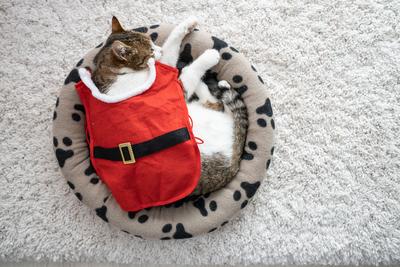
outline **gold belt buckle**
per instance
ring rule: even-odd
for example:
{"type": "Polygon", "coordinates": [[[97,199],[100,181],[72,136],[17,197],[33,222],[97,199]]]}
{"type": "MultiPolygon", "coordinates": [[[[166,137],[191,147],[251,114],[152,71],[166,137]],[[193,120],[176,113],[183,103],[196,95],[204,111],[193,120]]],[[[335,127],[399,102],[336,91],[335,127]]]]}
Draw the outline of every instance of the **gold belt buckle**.
{"type": "Polygon", "coordinates": [[[130,142],[126,142],[128,143],[123,143],[119,144],[119,148],[123,163],[126,164],[130,164],[135,163],[135,159],[132,147],[130,142]],[[130,159],[126,159],[123,152],[123,148],[127,148],[128,150],[129,155],[130,159]]]}

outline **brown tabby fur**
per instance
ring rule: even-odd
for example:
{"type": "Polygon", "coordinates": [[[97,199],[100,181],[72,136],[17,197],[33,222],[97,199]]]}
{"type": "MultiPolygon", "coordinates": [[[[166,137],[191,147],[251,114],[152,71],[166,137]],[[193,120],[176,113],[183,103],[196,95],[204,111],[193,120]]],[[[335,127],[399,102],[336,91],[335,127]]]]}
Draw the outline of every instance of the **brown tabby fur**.
{"type": "MultiPolygon", "coordinates": [[[[219,152],[209,156],[202,155],[201,176],[199,182],[192,195],[205,194],[220,189],[230,182],[239,170],[241,157],[246,139],[248,124],[247,108],[237,92],[229,88],[217,87],[217,82],[212,84],[207,84],[212,94],[222,102],[214,103],[206,102],[205,107],[216,110],[222,111],[225,105],[232,113],[234,124],[234,137],[232,158],[227,158],[219,152]]],[[[107,93],[109,86],[113,84],[121,68],[128,67],[136,70],[140,70],[147,67],[147,60],[153,56],[153,52],[150,39],[147,35],[137,32],[129,31],[125,31],[117,19],[113,16],[112,23],[112,32],[103,47],[94,58],[95,70],[93,73],[93,81],[102,93],[107,93]]]]}
{"type": "Polygon", "coordinates": [[[212,88],[213,86],[210,88],[211,93],[219,100],[231,111],[234,122],[234,130],[233,134],[234,138],[232,156],[232,158],[227,158],[223,155],[219,153],[216,153],[210,156],[202,156],[201,176],[198,185],[192,193],[192,195],[197,195],[209,193],[217,190],[227,185],[237,173],[239,171],[241,158],[246,140],[248,124],[248,115],[246,106],[237,92],[229,88],[217,87],[212,88]]]}
{"type": "Polygon", "coordinates": [[[119,74],[119,70],[124,67],[127,67],[136,70],[146,69],[148,59],[153,56],[153,51],[150,37],[140,32],[128,31],[124,30],[116,17],[113,17],[112,22],[112,32],[105,44],[94,59],[95,69],[92,76],[93,81],[102,93],[107,93],[108,88],[115,80],[119,74]]]}

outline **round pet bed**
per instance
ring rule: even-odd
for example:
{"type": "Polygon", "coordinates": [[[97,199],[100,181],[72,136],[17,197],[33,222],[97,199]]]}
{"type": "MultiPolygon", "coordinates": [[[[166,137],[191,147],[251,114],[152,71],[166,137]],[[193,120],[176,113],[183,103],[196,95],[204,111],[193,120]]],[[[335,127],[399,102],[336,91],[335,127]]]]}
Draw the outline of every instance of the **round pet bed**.
{"type": "MultiPolygon", "coordinates": [[[[92,60],[103,44],[100,44],[81,59],[67,77],[57,99],[53,120],[53,142],[55,154],[64,177],[77,198],[92,209],[101,219],[119,228],[123,231],[145,239],[182,239],[213,231],[227,223],[232,217],[247,205],[249,200],[254,196],[270,164],[273,151],[273,131],[275,127],[269,95],[265,88],[263,80],[257,73],[256,69],[235,48],[231,47],[225,42],[203,31],[194,30],[182,43],[178,69],[190,63],[204,51],[209,48],[217,49],[221,55],[220,63],[211,70],[210,74],[220,80],[226,80],[241,94],[248,109],[249,126],[246,143],[239,171],[235,178],[225,187],[213,193],[197,197],[190,197],[166,206],[150,208],[135,212],[126,212],[121,209],[106,186],[96,174],[90,162],[84,127],[85,111],[76,92],[74,85],[79,81],[78,68],[83,67],[93,68],[92,60]]],[[[148,34],[157,45],[161,45],[172,30],[172,25],[163,24],[146,27],[141,27],[134,30],[148,34]]]]}

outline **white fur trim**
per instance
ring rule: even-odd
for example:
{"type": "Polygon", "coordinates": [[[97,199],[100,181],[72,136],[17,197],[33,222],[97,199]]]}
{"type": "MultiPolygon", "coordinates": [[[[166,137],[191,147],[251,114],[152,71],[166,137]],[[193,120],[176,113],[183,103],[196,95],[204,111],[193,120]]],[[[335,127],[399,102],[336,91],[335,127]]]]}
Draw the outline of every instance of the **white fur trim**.
{"type": "Polygon", "coordinates": [[[110,103],[114,103],[119,102],[134,96],[142,93],[148,89],[152,86],[156,78],[155,61],[153,58],[150,58],[148,62],[149,70],[149,76],[147,80],[133,91],[130,91],[126,93],[118,95],[109,95],[101,93],[97,87],[92,81],[90,72],[84,68],[79,68],[79,74],[82,81],[91,91],[93,96],[97,99],[103,102],[110,103]]]}
{"type": "Polygon", "coordinates": [[[151,45],[152,43],[152,47],[154,51],[154,56],[155,60],[158,60],[156,61],[160,60],[161,56],[162,58],[162,49],[161,47],[156,45],[152,42],[151,45]]]}

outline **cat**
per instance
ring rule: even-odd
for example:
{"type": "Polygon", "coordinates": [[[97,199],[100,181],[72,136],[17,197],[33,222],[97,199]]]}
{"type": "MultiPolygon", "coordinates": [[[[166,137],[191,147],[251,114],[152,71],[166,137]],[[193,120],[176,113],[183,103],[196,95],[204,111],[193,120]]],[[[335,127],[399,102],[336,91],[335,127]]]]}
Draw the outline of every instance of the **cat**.
{"type": "MultiPolygon", "coordinates": [[[[241,157],[246,138],[248,123],[247,110],[245,104],[236,91],[232,90],[230,84],[223,80],[218,82],[211,92],[206,84],[202,79],[207,70],[218,64],[220,57],[219,52],[214,49],[208,49],[189,65],[182,69],[179,78],[182,83],[189,113],[193,121],[193,134],[205,141],[199,145],[201,156],[201,176],[199,182],[192,195],[198,195],[212,192],[221,188],[231,181],[239,169],[241,157]],[[199,101],[187,101],[195,94],[199,97],[199,101]]],[[[179,56],[180,45],[185,36],[193,31],[197,25],[196,18],[188,18],[173,29],[161,48],[155,45],[148,35],[138,32],[125,30],[116,17],[112,17],[112,32],[105,44],[96,55],[94,59],[95,66],[92,77],[94,83],[102,94],[117,95],[126,93],[127,88],[133,88],[138,87],[149,78],[149,63],[152,57],[167,65],[176,67],[179,56]]],[[[141,94],[142,90],[135,92],[129,92],[134,95],[141,94]]]]}

